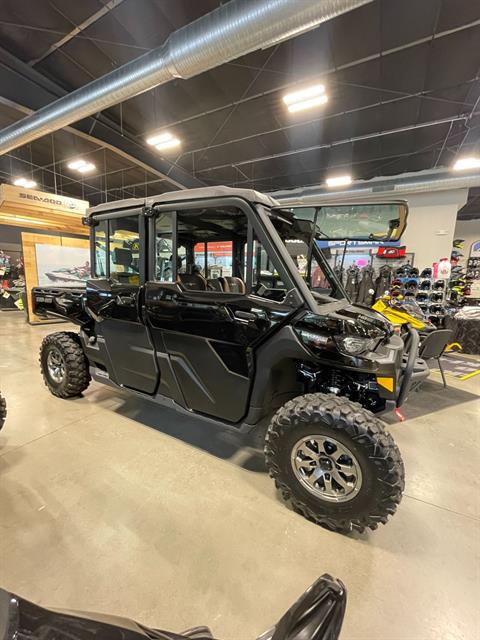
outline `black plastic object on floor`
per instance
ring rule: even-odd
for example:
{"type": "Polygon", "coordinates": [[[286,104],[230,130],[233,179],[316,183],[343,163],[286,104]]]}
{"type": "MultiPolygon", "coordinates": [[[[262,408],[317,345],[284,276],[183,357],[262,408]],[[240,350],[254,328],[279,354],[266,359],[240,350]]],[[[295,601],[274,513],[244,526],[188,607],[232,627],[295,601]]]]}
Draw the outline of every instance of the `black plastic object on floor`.
{"type": "Polygon", "coordinates": [[[4,398],[3,398],[0,393],[0,428],[1,430],[4,425],[7,413],[6,404],[6,402],[4,398]]]}
{"type": "MultiPolygon", "coordinates": [[[[49,638],[57,640],[127,640],[180,640],[185,637],[194,640],[213,640],[213,635],[208,627],[197,627],[181,633],[177,633],[144,627],[131,620],[114,616],[81,613],[77,614],[73,611],[50,610],[34,604],[10,592],[0,589],[0,640],[15,640],[26,637],[30,640],[42,640],[49,638]]],[[[346,607],[346,590],[342,582],[325,574],[314,583],[272,628],[262,634],[257,640],[335,640],[339,638],[346,607]]]]}

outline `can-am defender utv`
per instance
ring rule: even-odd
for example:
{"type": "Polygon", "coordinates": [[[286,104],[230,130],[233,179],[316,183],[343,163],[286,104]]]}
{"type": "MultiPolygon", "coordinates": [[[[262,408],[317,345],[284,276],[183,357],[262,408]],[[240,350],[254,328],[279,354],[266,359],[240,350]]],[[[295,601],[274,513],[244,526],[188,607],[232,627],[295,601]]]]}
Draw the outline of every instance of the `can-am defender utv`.
{"type": "Polygon", "coordinates": [[[54,395],[64,398],[78,395],[87,388],[91,377],[102,383],[131,390],[160,404],[198,415],[208,436],[209,423],[215,422],[243,432],[269,424],[265,440],[265,462],[284,498],[306,517],[335,531],[374,529],[396,511],[404,485],[404,468],[398,449],[376,414],[401,406],[411,386],[428,376],[428,366],[418,358],[418,334],[411,330],[408,345],[392,331],[392,325],[376,311],[350,303],[343,288],[316,244],[318,238],[398,239],[405,228],[407,212],[405,203],[329,206],[284,210],[271,198],[252,190],[210,187],[104,204],[91,209],[85,221],[90,227],[92,276],[84,289],[33,289],[33,306],[35,314],[62,316],[80,325],[80,333],[61,332],[46,336],[41,347],[40,362],[46,385],[54,395]]]}

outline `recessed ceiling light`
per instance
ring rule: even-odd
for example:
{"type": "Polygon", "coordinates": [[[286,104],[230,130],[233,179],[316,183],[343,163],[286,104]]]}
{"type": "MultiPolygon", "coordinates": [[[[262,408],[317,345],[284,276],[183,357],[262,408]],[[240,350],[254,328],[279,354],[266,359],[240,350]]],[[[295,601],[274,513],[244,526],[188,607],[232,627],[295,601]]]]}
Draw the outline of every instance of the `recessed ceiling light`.
{"type": "Polygon", "coordinates": [[[96,168],[94,164],[87,161],[83,159],[78,159],[68,163],[67,165],[69,169],[76,170],[82,173],[85,173],[93,170],[96,168]]]}
{"type": "Polygon", "coordinates": [[[470,156],[472,157],[466,157],[458,159],[454,164],[453,169],[457,171],[462,170],[473,169],[480,168],[480,157],[470,156]]]}
{"type": "Polygon", "coordinates": [[[163,150],[176,147],[180,145],[180,140],[169,132],[165,132],[160,134],[156,134],[146,139],[147,144],[154,146],[159,150],[163,150]]]}
{"type": "Polygon", "coordinates": [[[38,185],[35,181],[24,178],[18,178],[14,180],[13,184],[16,186],[20,186],[26,188],[32,188],[38,185]]]}
{"type": "Polygon", "coordinates": [[[326,183],[328,187],[335,187],[348,185],[352,183],[352,177],[349,175],[342,175],[344,176],[339,176],[328,178],[327,177],[326,183]]]}

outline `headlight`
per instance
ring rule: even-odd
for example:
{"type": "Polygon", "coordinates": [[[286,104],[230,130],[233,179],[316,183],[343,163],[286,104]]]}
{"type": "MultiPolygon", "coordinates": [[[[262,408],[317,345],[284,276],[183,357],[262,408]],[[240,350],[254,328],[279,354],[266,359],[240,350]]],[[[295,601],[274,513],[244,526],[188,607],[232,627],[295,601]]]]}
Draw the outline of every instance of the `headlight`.
{"type": "Polygon", "coordinates": [[[325,348],[331,338],[328,336],[324,335],[314,332],[302,329],[299,333],[303,343],[307,346],[311,348],[325,348]]]}
{"type": "Polygon", "coordinates": [[[379,342],[379,338],[370,338],[352,335],[348,336],[336,335],[335,340],[340,351],[348,355],[359,355],[374,350],[379,342]]]}

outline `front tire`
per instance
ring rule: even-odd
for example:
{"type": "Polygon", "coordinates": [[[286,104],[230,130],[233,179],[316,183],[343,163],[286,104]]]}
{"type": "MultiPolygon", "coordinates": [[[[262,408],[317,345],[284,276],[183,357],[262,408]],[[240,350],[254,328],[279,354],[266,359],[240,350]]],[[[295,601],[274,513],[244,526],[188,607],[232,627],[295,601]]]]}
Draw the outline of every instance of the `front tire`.
{"type": "Polygon", "coordinates": [[[56,332],[45,337],[40,348],[40,362],[42,375],[45,383],[52,394],[61,398],[68,398],[78,396],[88,387],[90,379],[88,363],[83,351],[80,340],[76,334],[69,332],[56,332]]]}
{"type": "Polygon", "coordinates": [[[400,453],[390,434],[384,430],[382,422],[359,404],[345,398],[321,393],[315,393],[298,397],[290,401],[277,411],[267,431],[265,446],[266,466],[285,499],[290,501],[295,511],[328,529],[345,533],[354,530],[376,529],[379,523],[386,523],[389,515],[393,515],[401,499],[404,486],[404,468],[400,453]]]}

